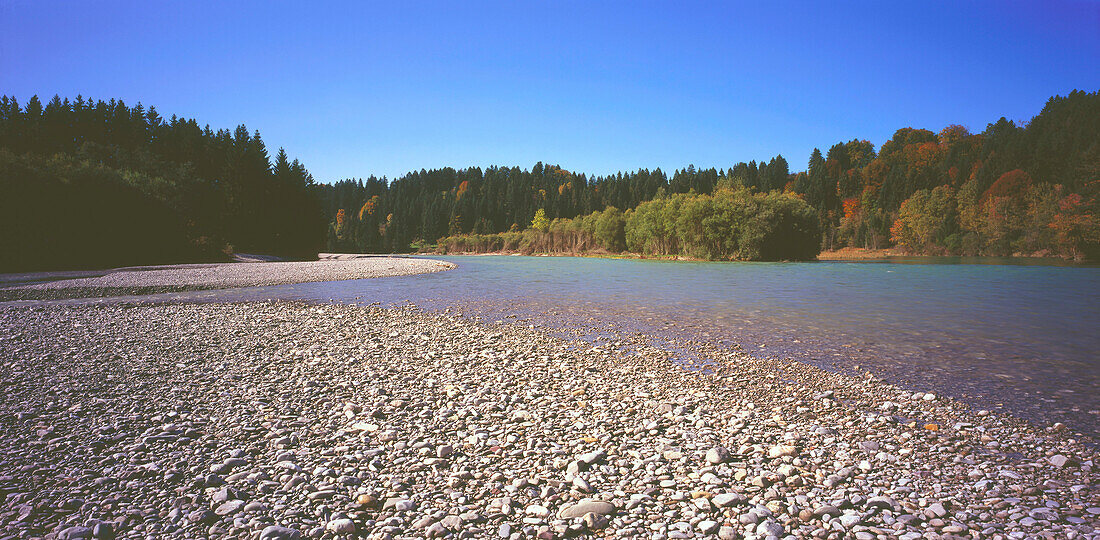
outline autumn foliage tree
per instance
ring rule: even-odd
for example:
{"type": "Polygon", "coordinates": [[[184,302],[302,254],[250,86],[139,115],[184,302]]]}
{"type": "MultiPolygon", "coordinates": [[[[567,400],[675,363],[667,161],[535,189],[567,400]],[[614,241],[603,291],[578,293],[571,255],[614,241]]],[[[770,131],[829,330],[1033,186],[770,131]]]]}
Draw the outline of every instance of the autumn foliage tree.
{"type": "Polygon", "coordinates": [[[956,234],[958,219],[954,190],[948,186],[939,186],[931,190],[920,190],[904,202],[900,208],[898,217],[891,228],[891,240],[900,247],[913,251],[927,253],[942,250],[956,242],[950,238],[956,234]]]}

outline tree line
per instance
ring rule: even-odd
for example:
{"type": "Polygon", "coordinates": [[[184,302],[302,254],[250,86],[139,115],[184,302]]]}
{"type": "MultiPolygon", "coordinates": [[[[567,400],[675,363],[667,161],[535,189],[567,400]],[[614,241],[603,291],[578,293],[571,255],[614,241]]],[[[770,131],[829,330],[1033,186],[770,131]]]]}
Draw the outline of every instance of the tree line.
{"type": "Polygon", "coordinates": [[[14,96],[0,96],[0,228],[0,269],[9,271],[221,260],[234,251],[312,258],[323,247],[326,223],[315,181],[300,161],[290,159],[281,148],[272,161],[261,135],[241,125],[232,131],[201,126],[193,119],[162,118],[154,107],[129,106],[121,100],[95,101],[78,96],[73,100],[56,96],[44,106],[36,95],[21,105],[14,96]]]}
{"type": "Polygon", "coordinates": [[[806,260],[814,258],[819,252],[821,235],[816,213],[806,202],[796,195],[779,191],[757,192],[745,187],[719,184],[711,194],[681,193],[657,197],[623,213],[614,206],[579,217],[549,220],[542,210],[537,211],[528,230],[493,234],[467,234],[444,237],[437,246],[438,252],[487,252],[504,251],[524,253],[619,253],[625,251],[657,257],[683,256],[712,260],[806,260]]]}
{"type": "Polygon", "coordinates": [[[215,131],[191,119],[162,117],[155,109],[121,102],[53,97],[45,106],[35,96],[22,105],[13,96],[0,99],[0,269],[12,270],[216,260],[235,250],[308,258],[321,249],[346,252],[403,252],[436,245],[458,247],[462,236],[513,233],[535,248],[592,245],[595,249],[719,259],[807,258],[822,249],[899,247],[917,254],[1038,255],[1085,258],[1100,257],[1100,92],[1075,92],[1050,99],[1036,117],[1019,125],[1003,118],[976,134],[956,124],[937,131],[903,127],[878,149],[867,140],[851,139],[811,153],[805,171],[793,172],[784,156],[739,163],[724,169],[640,170],[592,177],[539,162],[529,169],[506,167],[419,170],[393,180],[374,177],[318,185],[303,165],[280,150],[272,160],[259,133],[240,127],[215,131]],[[537,215],[547,226],[531,227],[537,215]],[[769,238],[764,245],[750,238],[769,238]]]}
{"type": "MultiPolygon", "coordinates": [[[[790,194],[808,203],[817,221],[819,251],[851,247],[878,249],[896,246],[917,254],[994,255],[1043,255],[1078,258],[1100,257],[1100,92],[1075,91],[1064,97],[1051,97],[1038,115],[1022,125],[1002,118],[978,134],[956,124],[937,131],[902,127],[878,149],[869,141],[857,139],[835,143],[825,152],[814,148],[805,171],[791,172],[785,157],[739,163],[726,169],[685,167],[670,174],[656,168],[591,177],[539,162],[530,169],[503,167],[419,170],[392,180],[373,177],[320,186],[322,201],[330,220],[326,247],[335,251],[395,252],[436,244],[442,238],[524,231],[540,210],[550,222],[588,216],[612,207],[629,211],[646,202],[679,195],[712,195],[721,189],[790,194]]],[[[710,249],[708,257],[745,257],[745,253],[710,249]]]]}

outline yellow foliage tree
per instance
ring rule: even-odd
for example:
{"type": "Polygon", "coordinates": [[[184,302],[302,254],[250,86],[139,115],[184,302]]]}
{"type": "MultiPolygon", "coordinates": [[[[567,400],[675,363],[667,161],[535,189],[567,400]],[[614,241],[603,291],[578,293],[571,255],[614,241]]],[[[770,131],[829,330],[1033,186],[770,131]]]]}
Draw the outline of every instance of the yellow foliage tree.
{"type": "Polygon", "coordinates": [[[537,210],[531,223],[531,228],[541,232],[548,232],[551,223],[547,217],[544,209],[541,208],[537,210]]]}

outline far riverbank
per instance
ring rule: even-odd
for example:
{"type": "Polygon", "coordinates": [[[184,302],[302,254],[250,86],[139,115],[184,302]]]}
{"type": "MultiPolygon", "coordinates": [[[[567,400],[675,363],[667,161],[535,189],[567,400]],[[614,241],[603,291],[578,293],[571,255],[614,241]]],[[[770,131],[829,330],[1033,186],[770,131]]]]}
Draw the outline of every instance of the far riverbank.
{"type": "MultiPolygon", "coordinates": [[[[977,264],[1039,264],[1050,263],[1069,266],[1079,265],[1086,266],[1093,266],[1100,263],[1095,261],[1075,261],[1070,259],[1042,256],[982,257],[969,257],[926,255],[914,255],[894,248],[883,249],[844,248],[840,250],[823,251],[817,255],[815,261],[828,262],[869,262],[905,260],[911,262],[945,263],[951,261],[965,262],[977,264]]],[[[716,261],[683,255],[654,255],[631,252],[585,251],[551,251],[547,252],[514,250],[476,251],[454,252],[428,249],[420,251],[418,255],[435,256],[521,256],[544,257],[565,257],[659,261],[704,262],[748,262],[746,261],[716,261]]],[[[812,261],[756,261],[760,262],[814,262],[812,261]]]]}
{"type": "Polygon", "coordinates": [[[435,272],[451,269],[455,266],[448,262],[405,257],[322,254],[318,261],[266,262],[248,262],[138,267],[90,272],[81,277],[81,273],[49,273],[8,275],[6,280],[0,275],[0,284],[7,282],[8,286],[0,286],[0,301],[98,297],[152,294],[201,290],[273,286],[290,284],[412,275],[435,272]]]}

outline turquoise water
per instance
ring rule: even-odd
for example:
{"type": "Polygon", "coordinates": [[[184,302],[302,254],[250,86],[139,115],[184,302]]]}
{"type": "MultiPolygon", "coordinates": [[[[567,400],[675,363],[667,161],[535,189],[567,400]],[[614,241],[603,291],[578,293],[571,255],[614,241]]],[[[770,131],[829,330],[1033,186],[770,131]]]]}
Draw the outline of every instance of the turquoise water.
{"type": "Polygon", "coordinates": [[[914,391],[931,391],[961,399],[979,408],[1002,410],[1043,424],[1059,421],[1094,437],[1100,434],[1100,268],[1027,261],[1023,264],[971,264],[1017,262],[987,259],[920,259],[883,262],[745,263],[670,262],[576,258],[473,256],[440,258],[459,264],[455,270],[428,275],[191,293],[174,296],[219,301],[273,298],[391,305],[412,303],[429,310],[456,308],[470,316],[560,328],[574,325],[591,331],[590,335],[641,332],[659,341],[701,340],[741,349],[751,354],[787,356],[829,369],[848,370],[857,364],[914,391]]]}

